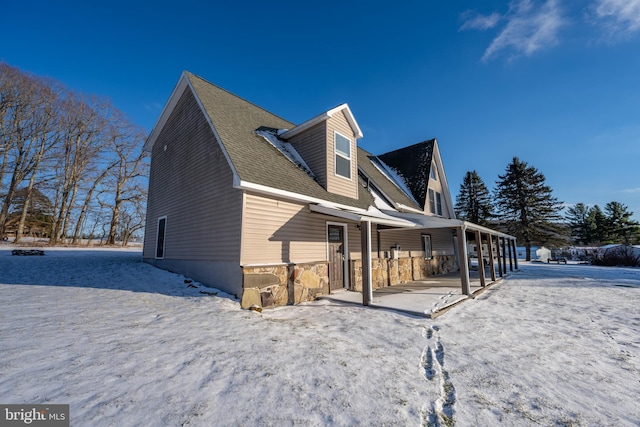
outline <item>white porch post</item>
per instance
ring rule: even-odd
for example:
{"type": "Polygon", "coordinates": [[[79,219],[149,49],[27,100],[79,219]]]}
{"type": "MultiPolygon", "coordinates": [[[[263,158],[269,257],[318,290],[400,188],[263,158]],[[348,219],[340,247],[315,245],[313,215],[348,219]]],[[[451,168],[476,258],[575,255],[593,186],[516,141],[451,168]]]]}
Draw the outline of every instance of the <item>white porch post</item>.
{"type": "Polygon", "coordinates": [[[373,301],[372,288],[371,251],[371,221],[361,221],[360,225],[361,231],[361,242],[362,264],[362,287],[363,305],[367,306],[373,301]]]}
{"type": "Polygon", "coordinates": [[[502,260],[502,250],[500,240],[500,236],[495,236],[497,237],[496,242],[497,257],[498,265],[498,272],[500,277],[503,277],[502,260]]]}
{"type": "Polygon", "coordinates": [[[505,239],[506,242],[508,247],[509,261],[509,269],[512,273],[513,270],[512,251],[511,239],[505,239]]]}
{"type": "Polygon", "coordinates": [[[506,276],[507,272],[507,259],[506,244],[507,240],[506,237],[503,237],[502,241],[503,259],[503,272],[506,276]]]}
{"type": "Polygon", "coordinates": [[[478,259],[478,270],[480,278],[481,287],[486,287],[485,274],[485,270],[483,253],[482,244],[482,236],[480,231],[476,230],[475,234],[476,238],[477,253],[478,259]]]}
{"type": "Polygon", "coordinates": [[[495,259],[493,255],[493,240],[492,242],[493,236],[490,234],[487,235],[488,239],[487,241],[488,243],[489,260],[491,279],[494,283],[496,280],[496,274],[495,267],[494,263],[495,259]]]}
{"type": "Polygon", "coordinates": [[[458,239],[457,238],[458,243],[459,263],[461,278],[462,291],[464,295],[471,295],[470,286],[470,282],[467,249],[466,228],[465,226],[457,227],[458,239]]]}

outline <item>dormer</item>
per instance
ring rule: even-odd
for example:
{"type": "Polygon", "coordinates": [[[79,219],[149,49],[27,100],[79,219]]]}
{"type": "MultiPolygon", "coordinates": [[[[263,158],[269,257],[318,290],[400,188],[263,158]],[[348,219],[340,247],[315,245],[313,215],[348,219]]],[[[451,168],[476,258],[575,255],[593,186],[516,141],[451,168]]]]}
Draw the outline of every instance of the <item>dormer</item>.
{"type": "Polygon", "coordinates": [[[291,143],[313,172],[319,183],[329,192],[358,199],[357,140],[363,136],[361,131],[347,104],[342,104],[303,123],[279,135],[283,139],[291,143]]]}

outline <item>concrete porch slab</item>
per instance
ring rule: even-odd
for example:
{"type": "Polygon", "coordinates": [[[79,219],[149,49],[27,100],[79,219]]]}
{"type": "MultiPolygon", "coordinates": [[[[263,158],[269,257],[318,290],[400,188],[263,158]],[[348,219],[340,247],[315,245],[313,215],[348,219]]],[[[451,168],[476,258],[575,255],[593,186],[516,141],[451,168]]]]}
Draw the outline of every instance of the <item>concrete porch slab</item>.
{"type": "MultiPolygon", "coordinates": [[[[373,308],[381,308],[399,311],[417,316],[433,318],[443,313],[448,309],[465,300],[473,297],[490,286],[501,281],[492,282],[487,278],[487,284],[484,288],[480,286],[480,279],[477,271],[471,273],[471,280],[470,285],[472,296],[463,295],[459,273],[454,273],[438,276],[433,276],[425,280],[415,281],[397,285],[380,288],[373,291],[373,300],[369,306],[373,308]]],[[[318,298],[332,301],[362,305],[362,292],[342,290],[318,298]]]]}

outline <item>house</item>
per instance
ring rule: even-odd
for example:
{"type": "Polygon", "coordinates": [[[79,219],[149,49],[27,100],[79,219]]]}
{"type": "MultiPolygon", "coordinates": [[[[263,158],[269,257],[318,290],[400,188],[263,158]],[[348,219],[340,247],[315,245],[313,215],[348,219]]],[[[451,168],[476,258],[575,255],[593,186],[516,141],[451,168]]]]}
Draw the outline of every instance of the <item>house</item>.
{"type": "MultiPolygon", "coordinates": [[[[548,260],[552,258],[551,250],[543,246],[539,247],[537,246],[531,246],[531,261],[548,262],[548,260]]],[[[516,247],[517,254],[517,258],[521,260],[526,260],[526,247],[516,247]]]]}
{"type": "Polygon", "coordinates": [[[314,299],[317,295],[344,289],[363,291],[363,303],[367,305],[373,288],[407,282],[460,269],[462,290],[469,294],[469,273],[466,261],[467,238],[478,239],[498,249],[499,275],[506,273],[507,253],[511,269],[515,263],[515,239],[505,234],[456,219],[437,140],[433,139],[376,156],[356,145],[363,134],[348,104],[342,104],[296,125],[190,73],[184,72],[144,146],[152,154],[143,260],[158,267],[181,273],[241,298],[243,307],[293,304],[314,299]]]}

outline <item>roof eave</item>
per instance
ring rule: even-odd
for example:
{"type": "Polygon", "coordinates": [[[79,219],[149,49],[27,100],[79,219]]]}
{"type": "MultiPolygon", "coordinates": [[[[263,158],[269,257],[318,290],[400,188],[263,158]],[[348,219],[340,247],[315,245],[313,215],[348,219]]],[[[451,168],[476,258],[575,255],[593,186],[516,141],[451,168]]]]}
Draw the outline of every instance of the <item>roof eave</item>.
{"type": "Polygon", "coordinates": [[[172,92],[162,111],[160,116],[146,140],[142,150],[149,152],[152,152],[153,147],[160,133],[167,121],[170,115],[185,89],[188,85],[188,79],[185,71],[183,71],[179,80],[172,92]]]}

